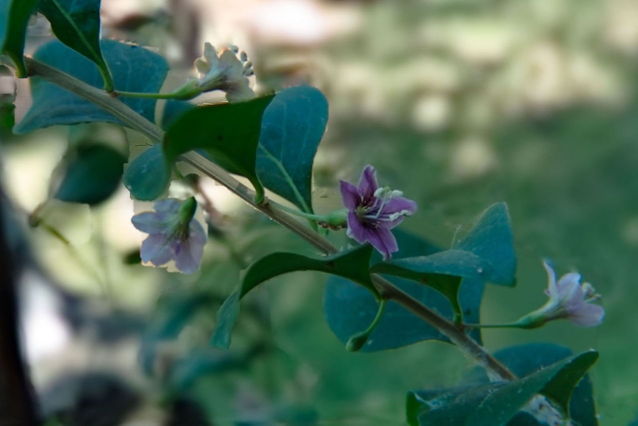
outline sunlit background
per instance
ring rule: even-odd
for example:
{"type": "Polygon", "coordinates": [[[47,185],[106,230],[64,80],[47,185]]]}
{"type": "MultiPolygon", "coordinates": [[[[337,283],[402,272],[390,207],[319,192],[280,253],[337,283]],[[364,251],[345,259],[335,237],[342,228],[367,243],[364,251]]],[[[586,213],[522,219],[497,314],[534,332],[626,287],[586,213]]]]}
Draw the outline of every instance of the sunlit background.
{"type": "MultiPolygon", "coordinates": [[[[219,47],[231,43],[246,51],[255,66],[257,89],[266,91],[306,82],[320,88],[330,100],[330,122],[315,162],[315,206],[321,212],[338,206],[337,180],[355,180],[364,164],[375,164],[381,180],[419,202],[420,212],[403,226],[445,247],[462,234],[485,207],[500,200],[509,203],[519,260],[518,285],[513,289],[488,286],[482,312],[484,323],[508,322],[544,303],[546,279],[540,259],[550,257],[560,273],[577,270],[602,294],[607,316],[602,326],[587,330],[562,322],[531,331],[484,331],[485,344],[491,350],[522,342],[551,341],[579,351],[593,346],[602,356],[591,372],[601,425],[626,425],[638,412],[637,326],[638,226],[638,2],[631,0],[411,0],[397,1],[241,0],[103,0],[103,36],[139,43],[164,54],[174,66],[166,90],[183,83],[205,40],[219,47]]],[[[295,274],[275,280],[251,297],[237,331],[231,355],[215,352],[207,346],[218,305],[237,283],[240,269],[263,253],[285,249],[313,251],[210,182],[202,182],[220,215],[216,224],[222,231],[206,248],[204,268],[194,277],[142,267],[135,262],[135,251],[144,236],[130,225],[130,215],[149,206],[133,203],[123,186],[110,200],[96,207],[50,202],[43,206],[55,167],[67,148],[68,129],[60,127],[12,138],[2,129],[3,179],[19,215],[31,267],[22,280],[25,338],[33,375],[45,410],[61,419],[81,410],[80,395],[106,395],[117,409],[106,403],[97,417],[107,424],[154,425],[199,408],[218,424],[266,421],[294,424],[375,425],[401,423],[407,390],[455,385],[469,364],[451,345],[428,342],[376,354],[349,354],[326,326],[322,309],[323,275],[295,274]],[[45,224],[28,229],[26,217],[37,209],[45,224]],[[212,361],[234,355],[231,365],[212,361]],[[177,336],[180,322],[187,325],[177,336]]],[[[126,152],[127,140],[133,147],[145,144],[141,136],[104,125],[89,128],[90,136],[126,152]]],[[[30,28],[31,50],[51,37],[45,21],[36,17],[30,28]]],[[[18,88],[16,122],[29,106],[28,87],[21,81],[18,88]]],[[[0,90],[12,93],[12,79],[0,76],[0,90]]]]}

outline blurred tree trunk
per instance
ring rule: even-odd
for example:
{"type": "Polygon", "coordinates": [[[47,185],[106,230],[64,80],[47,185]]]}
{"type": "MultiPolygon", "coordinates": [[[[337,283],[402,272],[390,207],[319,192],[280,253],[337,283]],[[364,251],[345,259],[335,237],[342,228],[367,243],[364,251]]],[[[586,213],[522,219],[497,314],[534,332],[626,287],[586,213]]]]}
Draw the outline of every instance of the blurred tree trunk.
{"type": "Polygon", "coordinates": [[[7,233],[7,201],[0,188],[0,426],[29,426],[38,424],[38,417],[33,388],[30,381],[20,346],[17,291],[17,283],[20,260],[10,246],[7,233]]]}

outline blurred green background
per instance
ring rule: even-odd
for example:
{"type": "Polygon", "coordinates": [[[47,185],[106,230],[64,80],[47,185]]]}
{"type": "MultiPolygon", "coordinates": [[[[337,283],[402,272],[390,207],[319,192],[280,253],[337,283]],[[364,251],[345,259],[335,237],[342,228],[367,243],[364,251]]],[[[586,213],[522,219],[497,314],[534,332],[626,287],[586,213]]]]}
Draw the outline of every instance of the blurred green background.
{"type": "MultiPolygon", "coordinates": [[[[331,119],[315,165],[316,210],[338,207],[337,179],[355,180],[364,164],[376,165],[381,181],[419,201],[419,213],[402,226],[445,247],[464,232],[485,207],[503,199],[510,207],[519,261],[517,288],[488,287],[481,315],[485,323],[507,322],[543,304],[546,279],[540,259],[551,258],[560,274],[576,269],[602,294],[607,316],[602,326],[586,330],[561,321],[533,331],[485,330],[485,344],[491,351],[516,343],[550,341],[578,350],[594,347],[602,356],[591,372],[601,425],[626,425],[638,412],[638,364],[635,360],[638,291],[634,287],[638,249],[638,78],[638,3],[632,0],[556,0],[306,1],[168,2],[156,1],[103,1],[106,35],[156,46],[177,64],[174,79],[180,82],[193,56],[198,56],[201,39],[242,44],[252,58],[262,90],[308,81],[322,89],[331,101],[331,119]]],[[[470,365],[452,346],[429,342],[375,354],[348,354],[326,326],[322,310],[322,275],[295,274],[274,280],[252,298],[236,333],[234,351],[257,351],[232,367],[201,368],[202,378],[183,386],[220,424],[265,418],[322,424],[401,424],[406,390],[453,385],[470,365]]],[[[39,228],[28,232],[35,251],[50,276],[66,290],[82,296],[107,317],[121,309],[139,316],[145,342],[157,340],[162,324],[173,321],[179,308],[164,302],[204,294],[211,299],[176,340],[167,339],[154,349],[154,379],[142,377],[136,359],[141,340],[138,333],[114,346],[93,344],[93,337],[77,333],[56,350],[78,352],[78,345],[86,349],[74,365],[64,365],[58,352],[33,363],[37,382],[43,389],[59,372],[104,367],[128,379],[145,400],[128,418],[151,422],[162,417],[162,386],[167,386],[161,362],[195,366],[198,350],[214,358],[205,348],[219,301],[233,289],[241,266],[261,254],[290,247],[313,252],[215,187],[208,186],[211,199],[225,217],[220,224],[223,235],[207,246],[206,265],[199,276],[185,277],[126,264],[122,260],[141,239],[128,222],[134,207],[123,190],[99,207],[53,206],[48,220],[68,237],[76,249],[69,249],[39,228]]],[[[5,180],[18,206],[28,213],[44,200],[49,173],[64,150],[66,130],[54,128],[5,143],[5,180]]],[[[18,119],[27,99],[18,102],[18,119]]],[[[46,28],[33,41],[46,37],[46,28]]]]}

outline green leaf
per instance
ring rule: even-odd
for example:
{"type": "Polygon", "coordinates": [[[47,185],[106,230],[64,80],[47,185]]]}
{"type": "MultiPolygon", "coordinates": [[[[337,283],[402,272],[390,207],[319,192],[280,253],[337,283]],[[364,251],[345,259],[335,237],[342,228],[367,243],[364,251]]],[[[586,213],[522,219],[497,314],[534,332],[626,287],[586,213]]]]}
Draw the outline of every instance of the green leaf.
{"type": "MultiPolygon", "coordinates": [[[[409,424],[430,425],[446,424],[452,426],[483,426],[504,425],[518,414],[535,394],[539,393],[552,398],[559,392],[570,394],[574,386],[598,358],[598,353],[592,350],[562,360],[539,369],[530,374],[511,382],[483,383],[452,388],[427,391],[417,391],[408,393],[406,408],[409,424]]],[[[531,419],[526,419],[524,423],[533,424],[531,419]]]]}
{"type": "Polygon", "coordinates": [[[320,91],[311,87],[301,86],[286,89],[278,93],[264,112],[256,164],[257,174],[264,186],[298,206],[303,211],[312,213],[311,185],[313,162],[318,146],[323,136],[328,119],[328,102],[320,91]]]}
{"type": "Polygon", "coordinates": [[[371,245],[363,245],[351,250],[318,259],[308,257],[293,253],[273,253],[262,258],[250,266],[243,280],[240,292],[240,298],[244,297],[247,293],[265,281],[285,273],[310,270],[328,273],[346,278],[356,282],[366,287],[371,291],[375,291],[369,275],[369,263],[372,250],[371,245]]]}
{"type": "Polygon", "coordinates": [[[230,348],[232,331],[240,311],[240,303],[239,290],[231,294],[223,303],[217,313],[216,319],[217,320],[213,334],[211,338],[211,344],[218,348],[226,349],[230,348]]]}
{"type": "Polygon", "coordinates": [[[151,201],[157,199],[165,190],[168,186],[171,176],[171,169],[163,153],[162,145],[158,143],[152,146],[133,159],[126,168],[124,175],[124,185],[130,192],[133,198],[145,201],[151,201]]]}
{"type": "Polygon", "coordinates": [[[0,0],[0,54],[6,54],[11,58],[17,68],[17,75],[20,77],[26,77],[27,73],[23,58],[23,53],[27,28],[29,19],[36,7],[38,0],[0,0]]]}
{"type": "MultiPolygon", "coordinates": [[[[21,122],[15,128],[16,133],[24,133],[55,125],[67,125],[88,122],[107,122],[125,125],[121,121],[99,107],[80,97],[40,78],[34,76],[31,80],[33,99],[32,105],[21,122]]],[[[168,69],[166,61],[159,55],[141,47],[104,39],[101,43],[104,56],[115,77],[115,87],[120,90],[140,92],[158,92],[163,83],[168,69]]],[[[76,52],[57,41],[52,41],[39,48],[34,55],[35,59],[57,68],[95,87],[101,87],[102,80],[95,64],[76,52]]],[[[149,120],[153,121],[156,101],[152,99],[122,98],[123,102],[149,120]]]]}
{"type": "MultiPolygon", "coordinates": [[[[351,336],[367,328],[376,314],[378,305],[373,295],[364,288],[340,277],[331,277],[327,283],[324,299],[324,310],[327,322],[335,335],[345,344],[351,336]],[[358,315],[351,315],[354,311],[358,315]]],[[[448,342],[449,340],[438,331],[401,306],[393,302],[388,302],[383,316],[361,351],[370,352],[400,347],[424,340],[438,340],[448,342]]],[[[413,281],[395,277],[385,277],[421,302],[445,317],[452,319],[453,311],[450,302],[437,290],[413,281]]],[[[459,301],[467,321],[479,321],[479,310],[484,284],[480,279],[464,279],[459,294],[459,301]]],[[[439,249],[420,237],[397,229],[395,233],[401,250],[395,254],[394,259],[437,253],[439,249]]],[[[480,341],[480,331],[476,329],[469,333],[475,340],[480,341]]]]}
{"type": "Polygon", "coordinates": [[[164,107],[162,112],[161,125],[163,129],[167,129],[181,114],[196,107],[197,106],[187,101],[169,99],[165,102],[164,107]]]}
{"type": "Polygon", "coordinates": [[[45,15],[51,24],[52,29],[57,38],[65,44],[94,62],[98,67],[103,79],[106,90],[112,90],[113,82],[107,65],[103,57],[100,44],[100,0],[40,0],[39,9],[41,13],[45,15]]]}
{"type": "Polygon", "coordinates": [[[393,261],[376,264],[370,271],[376,273],[385,273],[417,281],[432,287],[447,297],[451,304],[457,318],[462,320],[462,309],[458,299],[462,278],[474,279],[476,281],[483,281],[486,267],[482,259],[470,252],[452,249],[435,253],[428,256],[423,256],[397,259],[393,261]]]}
{"type": "Polygon", "coordinates": [[[95,205],[109,198],[118,187],[122,174],[125,157],[117,151],[103,144],[92,143],[79,145],[68,157],[63,177],[54,197],[67,202],[85,203],[95,205]]]}
{"type": "MultiPolygon", "coordinates": [[[[588,376],[583,377],[577,369],[560,377],[561,381],[554,382],[544,390],[545,394],[557,402],[570,416],[576,423],[582,426],[595,426],[597,423],[592,386],[588,376]]],[[[528,375],[540,369],[572,355],[572,351],[566,347],[547,343],[533,343],[509,347],[496,352],[494,356],[520,377],[528,375]]],[[[483,370],[476,367],[466,378],[466,382],[487,383],[489,379],[483,370]]]]}
{"type": "Polygon", "coordinates": [[[164,142],[164,151],[167,159],[171,164],[182,154],[192,150],[203,150],[209,158],[230,172],[241,175],[249,179],[255,188],[258,195],[263,195],[263,189],[255,170],[256,153],[259,139],[262,115],[274,96],[265,96],[245,102],[214,105],[200,107],[189,110],[178,116],[168,128],[164,142]]]}
{"type": "Polygon", "coordinates": [[[463,240],[456,244],[454,248],[472,252],[484,260],[489,266],[486,270],[486,281],[507,286],[515,286],[516,256],[513,244],[513,238],[510,219],[506,203],[497,203],[486,209],[470,232],[463,240]]]}
{"type": "Polygon", "coordinates": [[[478,405],[484,400],[486,395],[502,387],[505,383],[499,382],[473,386],[462,386],[444,389],[409,391],[406,397],[406,421],[411,426],[439,425],[435,421],[444,421],[440,424],[453,426],[466,424],[465,420],[478,405]],[[449,406],[455,409],[445,409],[449,406]],[[445,411],[438,413],[437,409],[445,411]],[[425,414],[430,417],[424,418],[425,414]]]}
{"type": "Polygon", "coordinates": [[[216,347],[228,348],[230,344],[230,336],[234,324],[239,312],[239,302],[246,294],[267,280],[286,273],[300,271],[312,271],[325,272],[347,278],[357,282],[369,290],[365,291],[376,293],[372,284],[368,271],[372,248],[367,244],[348,251],[318,259],[308,257],[294,253],[274,253],[266,256],[251,265],[245,275],[239,290],[231,295],[224,303],[217,314],[218,321],[211,341],[216,347]]]}
{"type": "MultiPolygon", "coordinates": [[[[475,426],[488,426],[504,423],[516,414],[529,400],[535,394],[540,392],[548,396],[553,396],[558,384],[569,382],[568,377],[578,376],[580,379],[597,359],[599,354],[595,351],[591,350],[555,363],[517,381],[508,383],[497,391],[489,394],[477,409],[470,416],[466,423],[475,426]]],[[[571,391],[571,389],[562,388],[566,391],[571,391]]]]}

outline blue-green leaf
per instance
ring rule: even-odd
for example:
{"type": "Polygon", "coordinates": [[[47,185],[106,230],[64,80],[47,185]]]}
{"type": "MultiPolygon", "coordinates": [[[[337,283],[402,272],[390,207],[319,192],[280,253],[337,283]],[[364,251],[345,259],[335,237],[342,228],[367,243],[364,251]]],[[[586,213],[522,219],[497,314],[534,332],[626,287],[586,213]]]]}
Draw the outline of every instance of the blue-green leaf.
{"type": "Polygon", "coordinates": [[[462,240],[456,244],[454,248],[472,252],[484,260],[489,266],[486,270],[486,280],[492,283],[509,286],[515,286],[516,256],[513,244],[513,238],[510,219],[506,203],[497,203],[486,209],[468,235],[462,240]]]}
{"type": "Polygon", "coordinates": [[[100,44],[100,0],[40,0],[39,7],[40,12],[45,15],[51,24],[52,29],[57,38],[65,44],[94,62],[97,66],[105,84],[105,89],[111,90],[113,83],[108,67],[103,57],[100,44]]]}
{"type": "Polygon", "coordinates": [[[350,279],[366,287],[374,293],[374,288],[370,278],[369,265],[372,249],[370,245],[363,245],[351,250],[317,259],[293,253],[274,253],[266,256],[250,266],[243,280],[240,292],[240,298],[260,284],[274,277],[290,272],[311,270],[328,273],[350,279]]]}
{"type": "Polygon", "coordinates": [[[286,89],[278,93],[265,111],[263,117],[256,164],[257,174],[264,186],[295,204],[303,211],[312,212],[311,184],[313,161],[319,144],[323,136],[328,118],[328,102],[320,91],[311,87],[301,86],[286,89]]]}
{"type": "MultiPolygon", "coordinates": [[[[328,281],[325,292],[324,310],[328,324],[337,337],[345,344],[351,336],[367,328],[376,314],[378,305],[373,295],[364,288],[345,279],[332,276],[328,281]],[[354,311],[358,315],[351,315],[354,311]]],[[[434,340],[449,341],[441,333],[401,306],[390,301],[385,308],[384,315],[366,343],[361,350],[367,352],[396,348],[424,340],[434,340]]],[[[445,296],[438,291],[413,281],[396,277],[386,277],[393,283],[432,309],[450,319],[454,318],[452,306],[445,296]]],[[[459,299],[465,319],[469,322],[479,321],[479,309],[484,285],[481,280],[467,278],[462,281],[459,299]]],[[[417,236],[399,230],[395,232],[401,250],[395,254],[394,259],[437,253],[439,249],[417,236]]],[[[474,329],[470,334],[475,340],[480,341],[480,332],[474,329]]]]}
{"type": "Polygon", "coordinates": [[[130,192],[133,198],[145,201],[151,201],[157,199],[169,185],[171,174],[171,168],[164,155],[162,145],[158,143],[152,146],[136,157],[129,163],[124,174],[124,185],[130,192]]]}
{"type": "Polygon", "coordinates": [[[429,425],[445,424],[451,426],[483,426],[504,425],[520,411],[535,394],[542,394],[552,398],[560,391],[570,393],[577,381],[573,378],[580,379],[598,358],[598,353],[592,350],[561,360],[514,381],[479,384],[441,390],[412,392],[408,394],[407,415],[410,424],[429,425]]]}
{"type": "Polygon", "coordinates": [[[418,281],[435,289],[447,297],[452,306],[457,319],[462,320],[462,309],[459,303],[458,298],[462,279],[474,280],[472,282],[482,282],[487,267],[482,259],[470,252],[452,249],[431,254],[427,256],[421,256],[398,259],[388,262],[376,264],[371,271],[375,273],[384,273],[418,281]]]}
{"type": "MultiPolygon", "coordinates": [[[[570,416],[578,424],[584,426],[595,426],[597,423],[592,386],[588,376],[582,377],[578,370],[569,370],[566,375],[561,375],[559,380],[553,382],[543,392],[558,403],[570,416]]],[[[509,347],[496,352],[494,356],[503,363],[519,377],[523,377],[552,364],[573,354],[569,348],[549,343],[532,343],[509,347]]],[[[476,367],[465,379],[465,383],[488,383],[489,379],[483,370],[476,367]]]]}
{"type": "Polygon", "coordinates": [[[161,125],[163,129],[169,128],[179,116],[187,111],[192,109],[197,106],[187,101],[177,100],[171,100],[166,101],[162,112],[161,125]]]}
{"type": "Polygon", "coordinates": [[[38,0],[0,0],[0,54],[5,54],[9,56],[15,64],[17,68],[17,76],[26,78],[27,74],[23,58],[23,53],[27,27],[30,16],[36,7],[38,0]]]}
{"type": "Polygon", "coordinates": [[[239,312],[239,302],[246,294],[267,280],[286,273],[298,271],[315,271],[328,273],[348,278],[367,288],[365,291],[375,293],[369,274],[369,266],[372,249],[370,245],[363,245],[351,250],[317,259],[293,253],[274,253],[266,256],[251,265],[245,275],[239,290],[235,292],[224,302],[218,314],[218,322],[211,342],[218,347],[227,348],[230,344],[230,334],[239,312]]]}
{"type": "MultiPolygon", "coordinates": [[[[33,102],[22,121],[15,128],[16,133],[23,133],[55,125],[65,125],[89,122],[106,122],[122,124],[117,118],[88,101],[38,77],[32,77],[31,82],[32,86],[33,102]]],[[[104,39],[101,43],[104,56],[114,76],[115,88],[123,91],[146,92],[157,92],[163,83],[168,69],[166,61],[159,55],[141,47],[104,39]]],[[[35,59],[57,68],[95,87],[101,87],[102,79],[96,65],[78,53],[57,41],[52,41],[39,48],[34,55],[35,59]]],[[[154,121],[155,99],[122,98],[123,102],[149,120],[154,121]]]]}
{"type": "Polygon", "coordinates": [[[85,203],[93,205],[108,199],[118,187],[122,175],[123,165],[126,160],[122,154],[112,148],[102,144],[93,143],[80,145],[68,158],[63,177],[54,197],[67,202],[85,203]]]}
{"type": "Polygon", "coordinates": [[[201,149],[215,162],[230,172],[244,176],[250,180],[259,196],[263,194],[263,188],[257,176],[255,168],[256,154],[260,131],[262,115],[274,96],[265,96],[245,102],[221,104],[204,106],[188,110],[177,117],[168,128],[163,144],[166,157],[170,164],[176,160],[178,156],[188,151],[201,149]]]}

